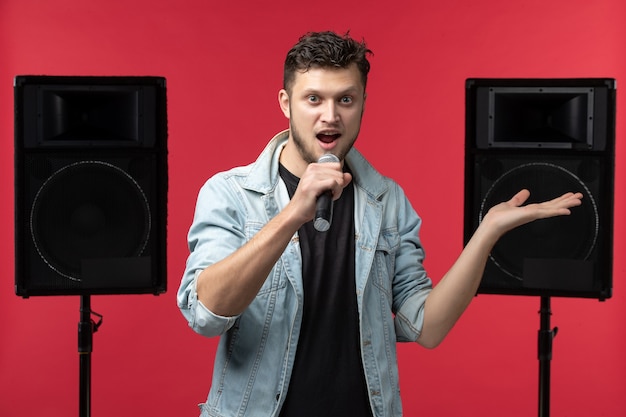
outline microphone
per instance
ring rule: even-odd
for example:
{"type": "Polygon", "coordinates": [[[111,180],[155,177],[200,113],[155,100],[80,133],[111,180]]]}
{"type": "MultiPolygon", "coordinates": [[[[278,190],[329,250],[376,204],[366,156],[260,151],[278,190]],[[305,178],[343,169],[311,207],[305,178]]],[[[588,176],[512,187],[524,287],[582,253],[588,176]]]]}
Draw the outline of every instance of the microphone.
{"type": "MultiPolygon", "coordinates": [[[[332,192],[329,190],[319,196],[317,200],[314,221],[314,228],[320,232],[324,232],[329,229],[332,221],[333,207],[332,192]]],[[[328,153],[323,155],[319,158],[318,163],[340,162],[339,161],[338,157],[330,153],[328,153]]]]}

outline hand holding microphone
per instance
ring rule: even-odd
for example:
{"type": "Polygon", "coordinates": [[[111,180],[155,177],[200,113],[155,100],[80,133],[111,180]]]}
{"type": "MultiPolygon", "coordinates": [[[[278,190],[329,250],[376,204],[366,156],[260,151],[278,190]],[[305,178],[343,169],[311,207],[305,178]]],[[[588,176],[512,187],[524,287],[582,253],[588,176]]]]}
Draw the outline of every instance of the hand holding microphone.
{"type": "MultiPolygon", "coordinates": [[[[317,200],[314,221],[314,228],[320,232],[324,232],[329,229],[332,221],[333,207],[332,191],[328,190],[319,196],[317,200]]],[[[336,155],[329,153],[323,155],[319,158],[318,163],[340,162],[336,155]]]]}

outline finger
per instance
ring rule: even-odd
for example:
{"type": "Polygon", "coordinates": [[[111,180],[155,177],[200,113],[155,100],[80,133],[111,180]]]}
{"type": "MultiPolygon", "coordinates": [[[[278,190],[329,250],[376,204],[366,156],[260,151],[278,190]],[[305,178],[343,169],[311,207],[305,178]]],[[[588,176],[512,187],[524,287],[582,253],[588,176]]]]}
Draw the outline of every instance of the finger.
{"type": "Polygon", "coordinates": [[[582,193],[576,192],[578,193],[569,192],[546,203],[556,205],[560,205],[570,207],[581,205],[583,196],[582,193]]]}
{"type": "Polygon", "coordinates": [[[568,193],[549,201],[539,204],[538,205],[540,218],[550,217],[558,215],[570,215],[571,211],[570,208],[581,205],[582,193],[568,193]]]}
{"type": "Polygon", "coordinates": [[[509,203],[515,206],[515,207],[519,207],[520,206],[526,202],[530,195],[530,191],[526,189],[522,189],[509,200],[509,203]]]}

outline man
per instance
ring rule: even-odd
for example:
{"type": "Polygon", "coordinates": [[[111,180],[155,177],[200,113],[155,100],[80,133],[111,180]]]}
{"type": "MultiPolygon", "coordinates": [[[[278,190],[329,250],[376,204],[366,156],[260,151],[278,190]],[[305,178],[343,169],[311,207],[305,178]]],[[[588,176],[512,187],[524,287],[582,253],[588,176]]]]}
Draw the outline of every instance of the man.
{"type": "Polygon", "coordinates": [[[380,175],[353,146],[358,135],[365,104],[369,51],[364,43],[328,32],[306,34],[289,52],[285,61],[284,86],[277,98],[290,127],[272,139],[255,163],[218,174],[206,182],[199,195],[194,220],[189,232],[190,253],[178,295],[178,304],[193,330],[206,336],[220,336],[211,389],[206,403],[201,405],[201,416],[401,416],[395,342],[412,340],[431,349],[439,344],[476,294],[489,252],[500,236],[513,228],[536,219],[569,214],[569,209],[580,204],[581,194],[568,193],[552,201],[522,206],[530,194],[525,190],[490,210],[453,266],[434,289],[422,265],[423,251],[419,238],[420,220],[397,183],[380,175]],[[330,190],[335,203],[331,228],[323,233],[314,229],[312,223],[318,196],[330,190]],[[329,152],[337,156],[340,162],[317,163],[318,159],[329,152]]]}

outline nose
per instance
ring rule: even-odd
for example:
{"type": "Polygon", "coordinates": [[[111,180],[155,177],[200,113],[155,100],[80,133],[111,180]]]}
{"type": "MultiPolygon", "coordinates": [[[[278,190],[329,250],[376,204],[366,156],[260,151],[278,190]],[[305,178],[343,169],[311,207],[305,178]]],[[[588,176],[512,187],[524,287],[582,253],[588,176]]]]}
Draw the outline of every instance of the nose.
{"type": "Polygon", "coordinates": [[[339,116],[337,109],[337,103],[333,100],[328,100],[323,107],[322,112],[321,119],[323,122],[332,123],[336,122],[338,120],[339,116]]]}

